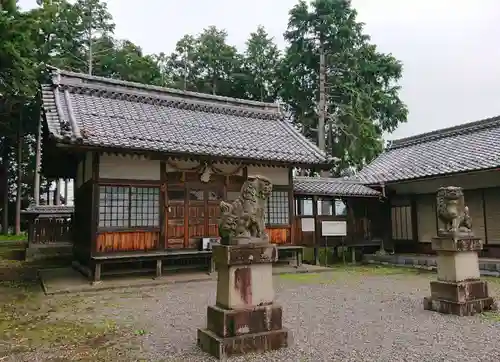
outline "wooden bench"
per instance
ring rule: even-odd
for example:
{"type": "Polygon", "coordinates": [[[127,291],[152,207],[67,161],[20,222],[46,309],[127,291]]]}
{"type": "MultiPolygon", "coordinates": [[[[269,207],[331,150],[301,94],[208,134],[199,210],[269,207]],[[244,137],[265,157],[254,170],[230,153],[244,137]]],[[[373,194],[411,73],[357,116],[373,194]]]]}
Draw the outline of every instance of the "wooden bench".
{"type": "Polygon", "coordinates": [[[291,252],[294,256],[296,259],[297,267],[298,267],[302,266],[303,260],[303,256],[304,248],[303,246],[293,245],[279,245],[277,246],[278,252],[278,259],[279,257],[280,252],[291,252]]]}
{"type": "MultiPolygon", "coordinates": [[[[208,250],[201,251],[197,250],[154,250],[156,251],[136,252],[118,252],[92,256],[92,270],[89,274],[89,278],[92,277],[93,281],[97,282],[101,280],[101,266],[104,264],[109,264],[126,263],[148,261],[156,261],[156,277],[160,277],[164,269],[163,264],[163,260],[176,260],[187,259],[198,256],[205,256],[209,258],[209,267],[208,274],[212,273],[214,269],[213,261],[211,256],[212,252],[208,250]]],[[[182,269],[184,266],[176,266],[171,269],[182,269]]],[[[148,271],[148,269],[140,269],[139,272],[143,272],[148,271]]],[[[109,272],[108,274],[120,274],[116,272],[109,272]]],[[[129,270],[124,273],[131,273],[135,271],[129,270]]],[[[87,274],[83,269],[82,271],[87,274]]]]}
{"type": "MultiPolygon", "coordinates": [[[[338,245],[351,251],[351,261],[353,264],[356,263],[356,250],[358,249],[362,249],[366,247],[376,247],[374,246],[380,247],[382,243],[382,239],[374,239],[370,240],[365,240],[358,242],[340,245],[338,245]]],[[[344,253],[343,255],[343,259],[345,259],[344,253]]]]}

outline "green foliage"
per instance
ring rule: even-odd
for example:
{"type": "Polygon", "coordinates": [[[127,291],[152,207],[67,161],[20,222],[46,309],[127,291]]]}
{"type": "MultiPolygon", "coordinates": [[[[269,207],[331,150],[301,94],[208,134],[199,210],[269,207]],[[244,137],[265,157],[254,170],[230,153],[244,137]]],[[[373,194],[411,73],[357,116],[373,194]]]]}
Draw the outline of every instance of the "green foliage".
{"type": "Polygon", "coordinates": [[[382,133],[393,131],[400,123],[406,121],[407,109],[399,98],[397,82],[402,74],[402,64],[390,54],[380,53],[364,32],[362,23],[356,20],[356,13],[349,0],[314,0],[310,6],[306,1],[300,1],[290,10],[288,27],[285,36],[287,46],[283,53],[261,25],[249,36],[245,49],[241,52],[227,42],[227,31],[210,26],[198,34],[182,36],[173,51],[150,55],[144,53],[140,47],[127,40],[119,40],[114,37],[114,23],[104,0],[38,0],[38,7],[29,11],[20,11],[15,0],[0,0],[0,115],[0,186],[7,184],[11,200],[16,192],[17,166],[22,168],[22,200],[27,200],[32,193],[31,189],[34,172],[34,144],[40,112],[38,83],[44,78],[47,64],[65,69],[113,78],[226,96],[271,102],[281,101],[298,128],[313,141],[317,141],[319,85],[319,52],[321,44],[326,55],[327,100],[328,116],[325,135],[329,153],[341,160],[334,173],[349,168],[359,168],[382,151],[382,133]],[[16,160],[17,143],[23,141],[21,164],[16,160]]]}
{"type": "Polygon", "coordinates": [[[335,172],[351,167],[359,168],[377,156],[382,151],[382,133],[394,131],[398,124],[406,121],[407,109],[398,96],[399,88],[396,84],[402,74],[402,64],[391,55],[378,52],[376,46],[370,43],[370,37],[363,32],[363,24],[356,20],[357,12],[353,9],[349,0],[314,0],[310,6],[304,1],[300,1],[291,11],[285,38],[289,43],[282,66],[283,87],[280,95],[289,106],[295,120],[301,127],[306,136],[316,140],[315,130],[318,124],[317,105],[319,98],[319,64],[321,47],[325,53],[327,89],[326,93],[328,116],[325,135],[329,153],[341,160],[335,172]]]}

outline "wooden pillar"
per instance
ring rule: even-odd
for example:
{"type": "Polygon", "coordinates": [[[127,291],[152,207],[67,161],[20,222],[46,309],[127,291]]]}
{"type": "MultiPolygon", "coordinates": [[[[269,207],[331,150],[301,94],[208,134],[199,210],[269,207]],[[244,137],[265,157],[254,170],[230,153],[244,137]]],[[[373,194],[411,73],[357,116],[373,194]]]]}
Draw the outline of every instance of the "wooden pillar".
{"type": "Polygon", "coordinates": [[[40,178],[41,156],[41,125],[42,121],[40,116],[37,129],[36,143],[35,166],[34,185],[33,194],[35,205],[38,206],[40,202],[40,178]]]}
{"type": "Polygon", "coordinates": [[[160,181],[161,183],[159,212],[160,216],[160,228],[159,245],[157,245],[157,249],[164,250],[167,246],[167,209],[168,205],[167,194],[167,166],[165,161],[160,161],[160,181]]]}
{"type": "Polygon", "coordinates": [[[55,191],[54,190],[55,205],[60,205],[60,185],[61,181],[58,177],[56,180],[55,191]]]}
{"type": "Polygon", "coordinates": [[[69,199],[68,190],[68,179],[64,179],[64,193],[65,205],[68,205],[68,197],[69,199]]]}
{"type": "Polygon", "coordinates": [[[485,193],[485,189],[481,189],[482,207],[483,219],[485,236],[484,237],[484,244],[488,244],[488,234],[487,219],[488,219],[486,215],[486,204],[485,193]]]}
{"type": "Polygon", "coordinates": [[[419,243],[418,226],[418,221],[417,206],[416,197],[415,195],[411,195],[410,197],[411,217],[412,235],[412,239],[415,244],[419,243]]]}
{"type": "Polygon", "coordinates": [[[318,234],[320,228],[321,230],[321,227],[318,221],[318,198],[317,196],[313,196],[313,214],[315,222],[315,229],[313,234],[314,248],[314,261],[315,265],[319,265],[319,248],[318,243],[319,239],[318,234]]]}
{"type": "Polygon", "coordinates": [[[92,209],[91,226],[90,224],[91,232],[91,245],[90,250],[93,255],[97,250],[97,234],[99,222],[99,172],[100,155],[97,151],[92,154],[92,209]]]}
{"type": "Polygon", "coordinates": [[[47,201],[47,205],[51,205],[52,203],[50,195],[50,189],[52,185],[52,180],[51,182],[48,178],[47,181],[47,188],[46,195],[47,201]]]}
{"type": "Polygon", "coordinates": [[[289,167],[289,178],[288,176],[289,183],[289,214],[290,236],[290,240],[289,240],[291,245],[295,245],[295,213],[296,215],[295,207],[295,202],[293,186],[293,168],[289,167]]]}

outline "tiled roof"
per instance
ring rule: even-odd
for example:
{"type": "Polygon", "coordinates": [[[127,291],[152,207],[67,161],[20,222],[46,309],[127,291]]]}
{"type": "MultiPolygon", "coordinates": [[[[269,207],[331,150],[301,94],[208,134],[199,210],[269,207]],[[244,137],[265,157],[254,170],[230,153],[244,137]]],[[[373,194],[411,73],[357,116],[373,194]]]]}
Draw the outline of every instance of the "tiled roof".
{"type": "Polygon", "coordinates": [[[73,206],[61,205],[30,205],[29,207],[24,210],[21,211],[21,213],[26,214],[63,214],[72,213],[74,212],[74,208],[73,206]]]}
{"type": "Polygon", "coordinates": [[[178,155],[204,155],[230,158],[300,164],[323,164],[327,162],[325,154],[296,130],[290,122],[284,119],[278,105],[164,88],[63,71],[51,67],[51,82],[42,86],[44,112],[49,132],[58,142],[79,143],[88,146],[139,151],[154,151],[178,155]]]}
{"type": "Polygon", "coordinates": [[[394,141],[390,145],[387,150],[360,171],[357,177],[366,184],[372,184],[382,182],[393,182],[420,178],[495,168],[500,166],[500,116],[427,133],[394,141]]]}
{"type": "Polygon", "coordinates": [[[294,183],[294,193],[296,194],[326,196],[349,196],[372,197],[377,197],[381,195],[379,192],[361,184],[359,181],[349,180],[338,178],[326,178],[304,177],[295,177],[293,181],[294,183]]]}

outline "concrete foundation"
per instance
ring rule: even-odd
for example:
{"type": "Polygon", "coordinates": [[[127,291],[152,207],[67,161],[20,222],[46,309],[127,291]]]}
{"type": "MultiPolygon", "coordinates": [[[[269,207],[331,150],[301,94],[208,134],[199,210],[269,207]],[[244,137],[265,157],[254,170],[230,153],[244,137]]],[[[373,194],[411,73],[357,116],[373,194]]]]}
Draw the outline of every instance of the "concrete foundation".
{"type": "Polygon", "coordinates": [[[480,280],[478,253],[482,248],[481,239],[472,237],[454,239],[450,237],[438,237],[432,239],[432,247],[438,254],[437,259],[438,281],[430,282],[431,296],[424,298],[424,309],[435,311],[446,314],[452,314],[460,316],[468,316],[488,310],[492,309],[494,305],[493,299],[489,297],[487,283],[480,280]]]}
{"type": "Polygon", "coordinates": [[[197,341],[199,347],[204,351],[220,359],[224,359],[230,356],[256,352],[262,352],[287,347],[291,340],[291,334],[282,324],[282,310],[281,306],[274,304],[274,291],[272,281],[272,263],[277,260],[277,251],[276,246],[269,244],[247,244],[243,245],[215,245],[213,251],[213,257],[218,271],[217,294],[217,301],[215,306],[209,306],[207,310],[207,327],[198,330],[197,341]]]}

